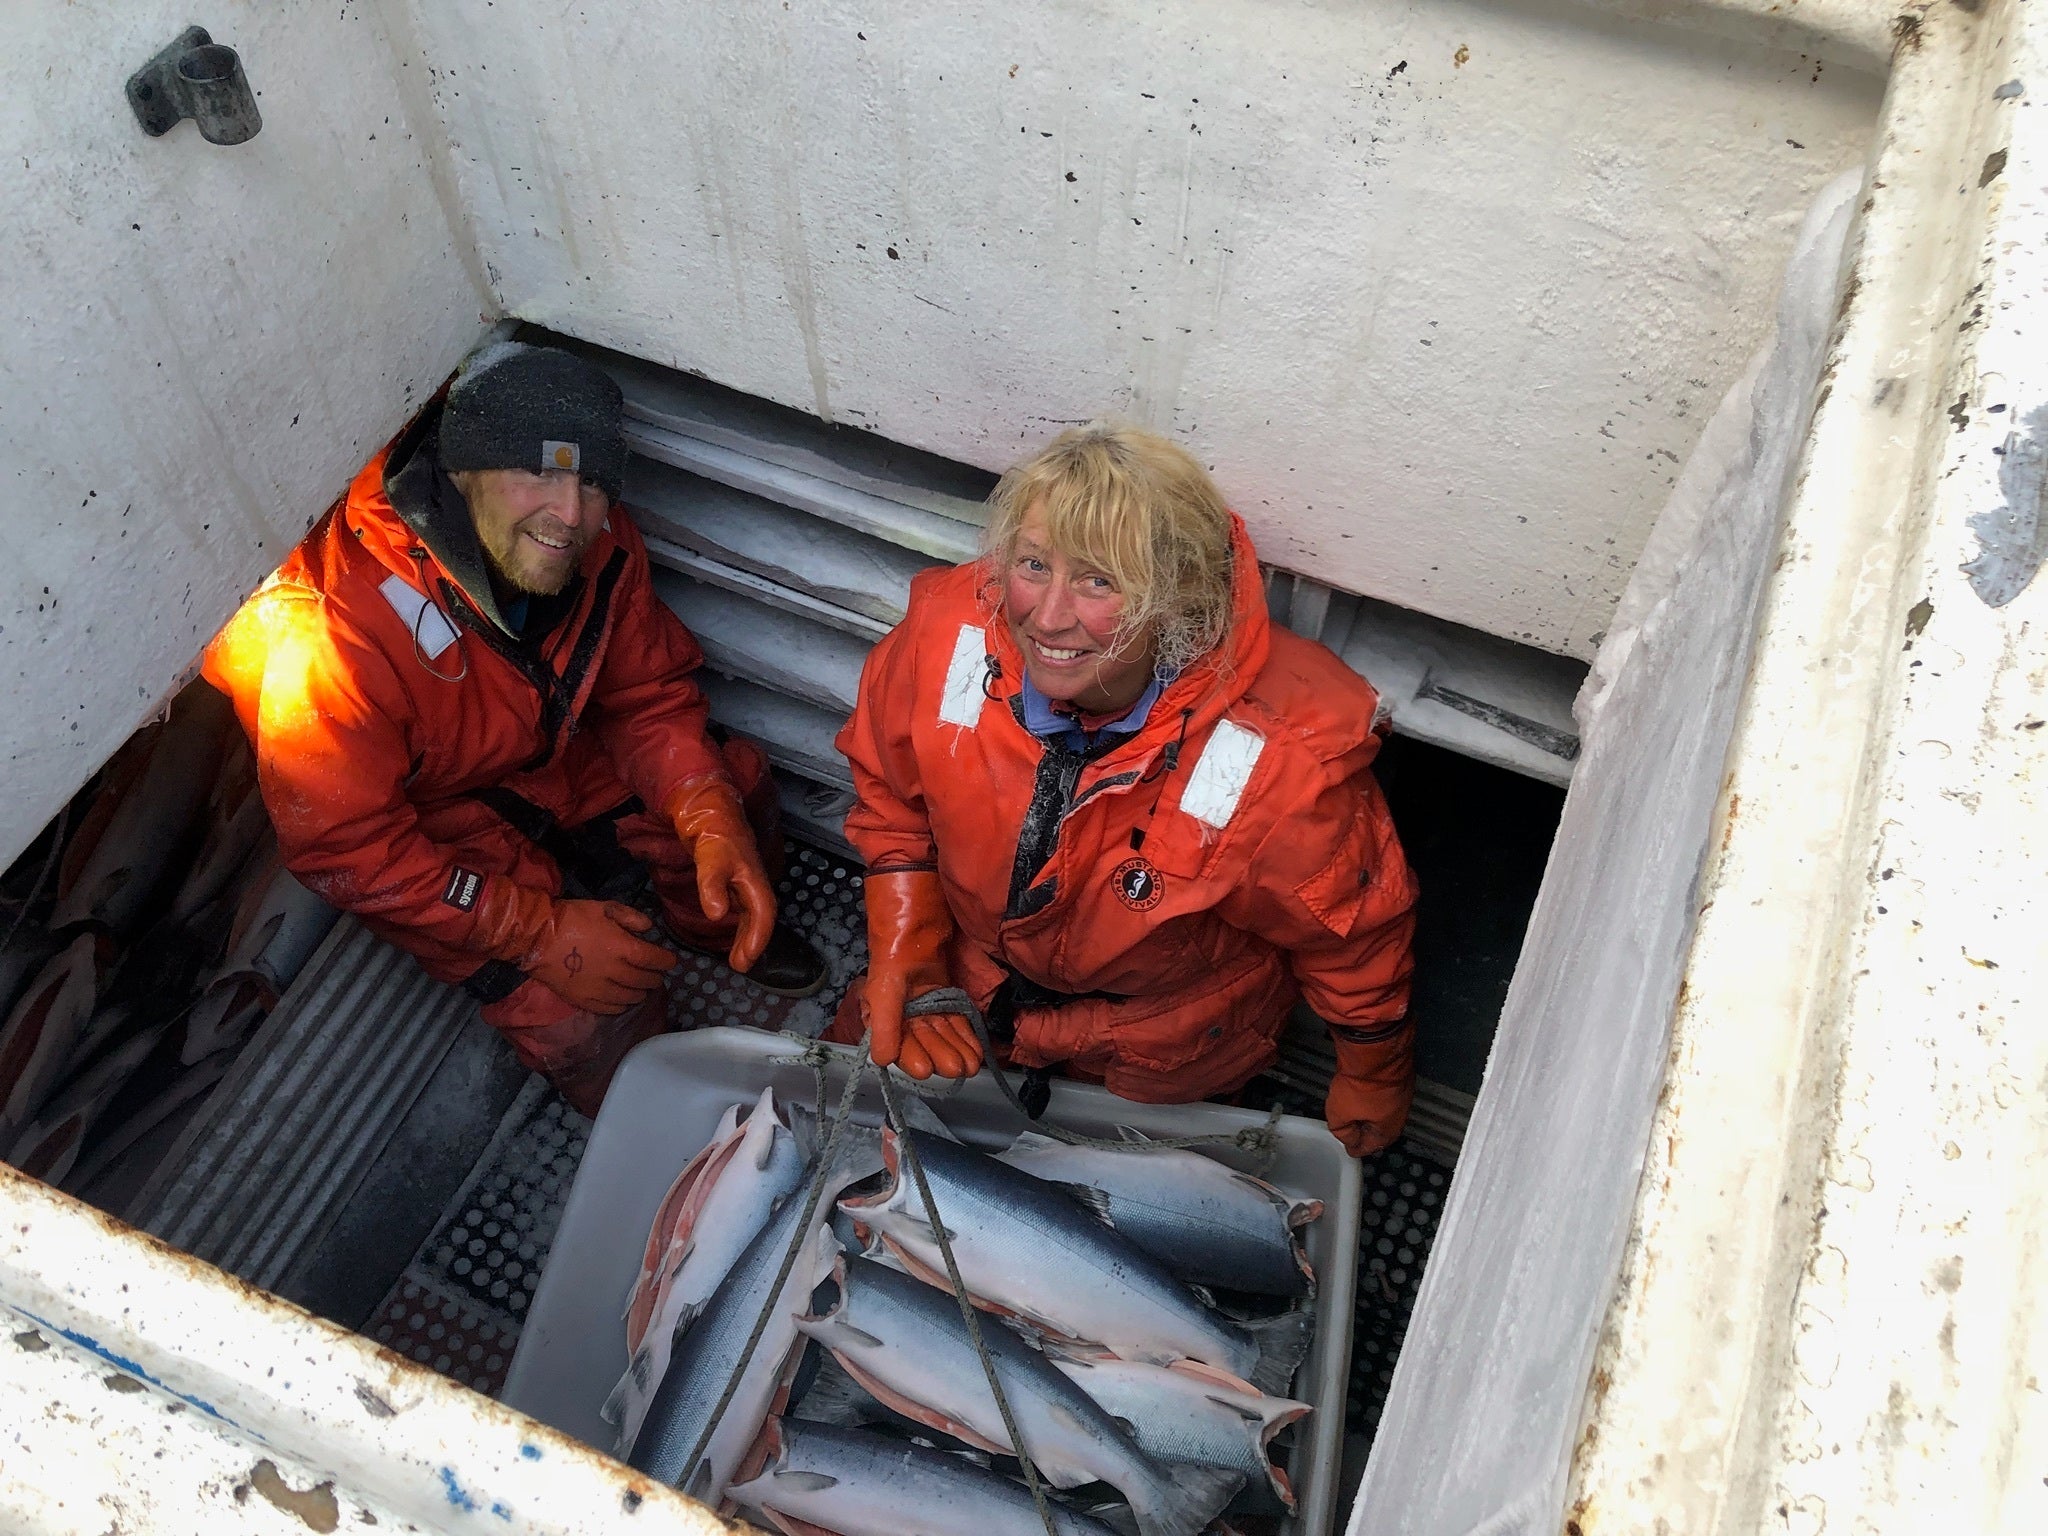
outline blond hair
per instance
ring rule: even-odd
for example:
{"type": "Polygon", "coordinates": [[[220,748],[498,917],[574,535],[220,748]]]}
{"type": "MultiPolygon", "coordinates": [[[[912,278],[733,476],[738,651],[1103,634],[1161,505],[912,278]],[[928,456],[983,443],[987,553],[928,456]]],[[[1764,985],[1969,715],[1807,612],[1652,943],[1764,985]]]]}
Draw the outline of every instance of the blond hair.
{"type": "Polygon", "coordinates": [[[1221,494],[1205,470],[1185,449],[1157,434],[1123,422],[1099,421],[1065,431],[1037,454],[1007,470],[992,493],[984,548],[990,571],[1000,576],[1012,562],[1023,522],[1032,506],[1042,506],[1053,550],[1108,575],[1126,599],[1115,644],[1118,651],[1149,633],[1159,676],[1182,671],[1224,641],[1232,616],[1231,517],[1221,494]]]}

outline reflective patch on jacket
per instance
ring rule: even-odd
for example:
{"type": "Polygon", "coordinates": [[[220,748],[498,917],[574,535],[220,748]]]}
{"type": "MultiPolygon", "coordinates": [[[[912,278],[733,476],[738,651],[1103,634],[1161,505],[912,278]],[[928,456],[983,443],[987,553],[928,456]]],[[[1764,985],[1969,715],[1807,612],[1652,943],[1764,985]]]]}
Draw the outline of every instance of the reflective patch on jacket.
{"type": "Polygon", "coordinates": [[[434,661],[459,637],[444,615],[422,594],[395,573],[385,578],[379,587],[380,593],[405,623],[425,656],[434,661]]]}
{"type": "Polygon", "coordinates": [[[1228,720],[1219,721],[1192,772],[1180,800],[1181,809],[1209,827],[1220,830],[1228,825],[1264,748],[1264,739],[1258,732],[1228,720]]]}
{"type": "Polygon", "coordinates": [[[959,629],[947,671],[940,703],[939,718],[944,723],[971,729],[978,725],[981,709],[986,700],[982,684],[988,666],[982,626],[967,623],[959,629]]]}

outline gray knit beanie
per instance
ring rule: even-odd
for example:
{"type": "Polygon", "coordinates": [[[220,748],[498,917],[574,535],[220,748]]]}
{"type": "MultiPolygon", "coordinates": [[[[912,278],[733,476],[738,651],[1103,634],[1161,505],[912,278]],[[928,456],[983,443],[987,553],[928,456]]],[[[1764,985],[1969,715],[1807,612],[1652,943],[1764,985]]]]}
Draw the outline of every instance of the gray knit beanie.
{"type": "Polygon", "coordinates": [[[626,452],[622,426],[622,394],[616,382],[598,366],[563,350],[506,341],[487,344],[467,357],[449,391],[439,429],[438,462],[448,472],[499,468],[567,469],[597,484],[615,501],[622,491],[626,452]]]}

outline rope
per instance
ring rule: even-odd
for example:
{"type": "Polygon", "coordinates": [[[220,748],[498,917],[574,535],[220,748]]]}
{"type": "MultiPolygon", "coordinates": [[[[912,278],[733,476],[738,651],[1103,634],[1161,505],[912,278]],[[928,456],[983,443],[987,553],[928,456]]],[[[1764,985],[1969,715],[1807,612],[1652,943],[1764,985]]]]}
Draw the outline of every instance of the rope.
{"type": "Polygon", "coordinates": [[[1009,1442],[1016,1455],[1047,1536],[1060,1536],[1055,1518],[1004,1391],[993,1357],[988,1352],[981,1331],[979,1317],[957,1265],[948,1231],[937,1208],[907,1125],[903,1121],[895,1090],[886,1071],[877,1074],[888,1119],[896,1133],[899,1158],[909,1168],[933,1232],[970,1341],[990,1387],[1009,1442]]]}
{"type": "MultiPolygon", "coordinates": [[[[813,1236],[813,1219],[832,1169],[837,1145],[862,1080],[870,1067],[870,1039],[864,1034],[818,1157],[818,1167],[807,1188],[804,1208],[760,1312],[716,1404],[689,1456],[683,1461],[682,1486],[687,1489],[771,1321],[799,1252],[813,1236]]],[[[961,1309],[968,1336],[982,1366],[1003,1423],[1048,1536],[1060,1536],[1056,1520],[1019,1431],[993,1359],[985,1346],[976,1312],[962,1278],[887,1071],[876,1073],[889,1123],[897,1134],[899,1154],[910,1169],[942,1254],[957,1304],[961,1309]]],[[[818,1104],[822,1113],[825,1095],[825,1053],[815,1049],[797,1060],[807,1060],[817,1074],[818,1104]]]]}
{"type": "MultiPolygon", "coordinates": [[[[1282,1111],[1276,1104],[1262,1125],[1245,1127],[1233,1133],[1210,1133],[1183,1137],[1151,1138],[1136,1144],[1121,1139],[1093,1138],[1066,1129],[1048,1120],[1036,1122],[1035,1129],[1054,1140],[1077,1147],[1126,1151],[1139,1148],[1186,1149],[1230,1145],[1250,1155],[1262,1170],[1278,1152],[1277,1122],[1282,1111]]],[[[968,995],[960,988],[946,987],[925,992],[904,1006],[905,1019],[938,1014],[966,1017],[983,1051],[985,1066],[1013,1108],[1024,1118],[1031,1119],[1005,1073],[996,1064],[996,1055],[983,1014],[968,995]]]]}
{"type": "Polygon", "coordinates": [[[836,1148],[859,1085],[869,1064],[869,1044],[864,1038],[818,1157],[818,1165],[806,1193],[804,1210],[758,1316],[715,1407],[683,1467],[681,1487],[687,1488],[732,1399],[771,1320],[800,1250],[813,1236],[812,1222],[825,1185],[833,1167],[836,1148]]]}
{"type": "MultiPolygon", "coordinates": [[[[942,1220],[902,1109],[891,1071],[885,1067],[875,1071],[888,1125],[896,1133],[899,1158],[911,1175],[941,1255],[952,1293],[1047,1536],[1060,1536],[1053,1509],[1022,1436],[981,1329],[980,1318],[958,1266],[948,1229],[942,1220]]],[[[819,1165],[806,1192],[804,1210],[761,1311],[713,1411],[683,1467],[686,1489],[732,1399],[774,1312],[799,1251],[812,1236],[812,1224],[840,1137],[861,1082],[871,1067],[871,1036],[864,1032],[819,1156],[819,1165]]],[[[948,987],[931,990],[905,1005],[904,1018],[943,1014],[965,1017],[979,1039],[987,1069],[1019,1116],[1029,1119],[1005,1073],[995,1065],[995,1053],[982,1012],[962,989],[948,987]]],[[[1150,1140],[1145,1145],[1168,1150],[1232,1144],[1263,1165],[1278,1152],[1275,1128],[1280,1111],[1276,1105],[1263,1125],[1222,1133],[1150,1140]]],[[[809,1066],[815,1075],[819,1111],[822,1115],[827,1086],[826,1063],[841,1053],[824,1042],[812,1040],[801,1055],[776,1060],[809,1066]]],[[[1129,1142],[1088,1137],[1044,1121],[1041,1130],[1069,1146],[1130,1150],[1129,1142]]]]}

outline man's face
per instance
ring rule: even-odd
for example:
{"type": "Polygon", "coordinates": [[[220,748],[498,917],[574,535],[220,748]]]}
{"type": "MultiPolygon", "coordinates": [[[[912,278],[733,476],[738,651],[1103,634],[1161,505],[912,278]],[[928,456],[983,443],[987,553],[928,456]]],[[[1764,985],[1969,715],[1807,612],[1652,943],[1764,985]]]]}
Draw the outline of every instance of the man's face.
{"type": "Polygon", "coordinates": [[[461,472],[452,477],[471,510],[479,540],[496,576],[516,591],[537,595],[556,595],[566,586],[609,511],[609,499],[601,488],[566,470],[534,471],[504,468],[461,472]]]}

